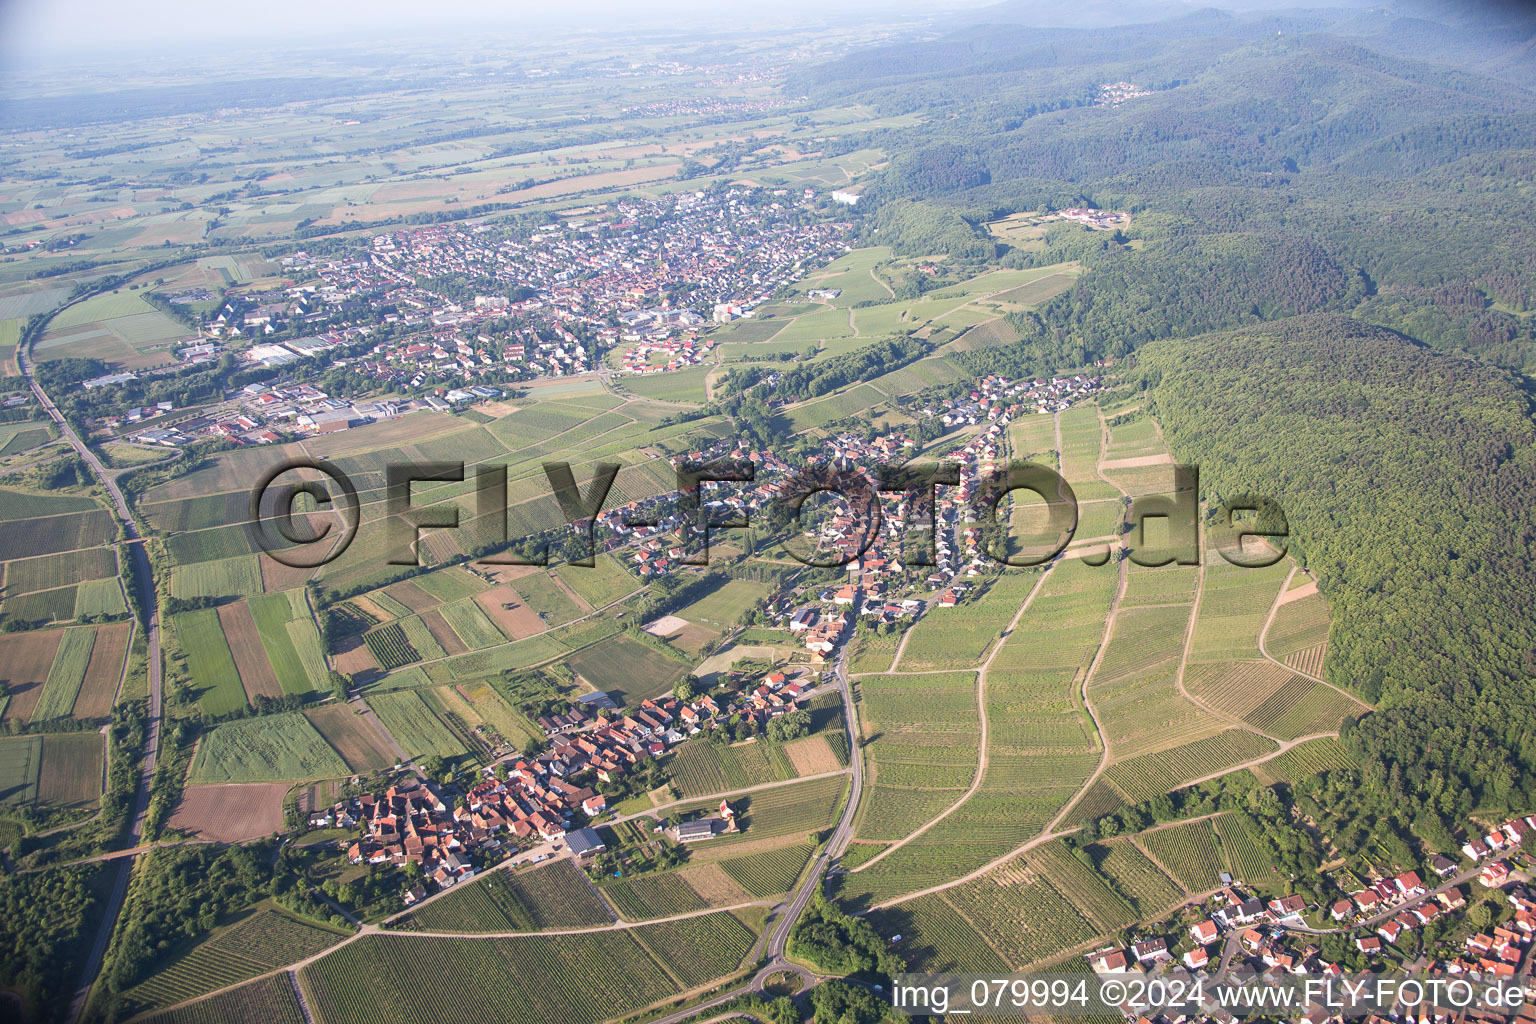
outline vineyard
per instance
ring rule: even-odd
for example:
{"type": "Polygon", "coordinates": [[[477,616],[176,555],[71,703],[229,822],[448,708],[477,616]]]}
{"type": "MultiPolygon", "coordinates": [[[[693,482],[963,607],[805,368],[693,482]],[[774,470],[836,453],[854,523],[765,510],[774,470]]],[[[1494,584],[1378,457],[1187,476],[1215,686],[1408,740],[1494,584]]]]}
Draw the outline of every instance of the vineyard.
{"type": "Polygon", "coordinates": [[[1095,844],[1087,849],[1098,868],[1136,907],[1141,918],[1151,917],[1183,898],[1184,891],[1127,839],[1121,839],[1095,844]]]}
{"type": "Polygon", "coordinates": [[[1308,741],[1293,748],[1282,755],[1256,768],[1255,773],[1262,782],[1294,782],[1323,772],[1357,767],[1354,759],[1338,740],[1333,738],[1321,738],[1308,741]]]}
{"type": "Polygon", "coordinates": [[[1265,638],[1266,647],[1273,657],[1282,659],[1302,651],[1319,646],[1326,642],[1330,625],[1330,613],[1325,599],[1319,594],[1313,594],[1281,605],[1276,611],[1274,619],[1265,638]]]}
{"type": "Polygon", "coordinates": [[[1190,646],[1190,663],[1262,658],[1258,647],[1258,636],[1289,569],[1284,560],[1268,568],[1240,568],[1228,565],[1217,555],[1208,553],[1203,593],[1190,646]]]}
{"type": "Polygon", "coordinates": [[[680,796],[686,799],[709,794],[741,789],[761,783],[796,777],[796,773],[777,747],[759,739],[730,746],[716,746],[701,738],[679,745],[670,762],[670,775],[680,796]]]}
{"type": "Polygon", "coordinates": [[[1112,932],[1124,927],[1137,918],[1136,910],[1096,869],[1084,863],[1059,840],[1037,848],[1027,855],[1029,863],[1065,898],[1101,932],[1112,932]]]}
{"type": "Polygon", "coordinates": [[[274,909],[262,909],[225,928],[219,930],[127,993],[129,999],[151,1006],[169,1006],[316,954],[343,939],[343,935],[335,930],[304,922],[274,909]]]}
{"type": "Polygon", "coordinates": [[[1217,818],[1215,827],[1234,877],[1239,881],[1259,885],[1268,882],[1274,873],[1274,864],[1261,838],[1255,836],[1244,820],[1237,814],[1224,814],[1217,818]]]}
{"type": "Polygon", "coordinates": [[[700,895],[675,873],[668,872],[643,875],[630,878],[605,879],[599,883],[599,891],[613,903],[622,918],[629,920],[644,920],[704,909],[709,905],[700,895]]]}
{"type": "Polygon", "coordinates": [[[1276,749],[1272,741],[1242,730],[1230,729],[1201,740],[1166,750],[1141,755],[1113,764],[1104,777],[1131,801],[1139,801],[1171,790],[1183,782],[1207,776],[1269,753],[1276,749]]]}
{"type": "Polygon", "coordinates": [[[365,634],[364,641],[369,651],[382,668],[390,670],[421,660],[421,656],[407,640],[403,629],[396,621],[365,634]]]}
{"type": "Polygon", "coordinates": [[[409,930],[436,931],[533,931],[584,927],[610,923],[612,916],[578,867],[564,859],[530,871],[519,873],[497,869],[428,902],[401,919],[400,927],[409,930]]]}
{"type": "Polygon", "coordinates": [[[998,951],[1011,966],[1018,969],[1092,940],[1098,932],[1059,892],[1038,878],[1017,882],[1006,880],[1001,885],[994,874],[945,891],[943,895],[998,951]]]}
{"type": "Polygon", "coordinates": [[[1142,833],[1137,839],[1141,846],[1188,891],[1193,893],[1207,891],[1219,885],[1219,875],[1226,870],[1218,843],[1210,821],[1198,821],[1142,833]]]}
{"type": "Polygon", "coordinates": [[[1335,730],[1346,715],[1360,712],[1361,707],[1330,687],[1296,675],[1244,720],[1255,727],[1284,740],[1335,730]]]}
{"type": "Polygon", "coordinates": [[[259,1021],[263,1024],[307,1024],[288,974],[284,973],[245,984],[216,996],[188,1006],[155,1014],[144,1019],[144,1024],[229,1024],[236,1021],[259,1021]]]}
{"type": "MultiPolygon", "coordinates": [[[[751,856],[724,860],[719,865],[729,877],[753,896],[761,898],[789,892],[810,858],[812,848],[807,844],[794,844],[751,856]]],[[[847,866],[846,855],[843,866],[847,866]]]]}
{"type": "Polygon", "coordinates": [[[973,972],[996,973],[1009,971],[1012,965],[1004,961],[971,925],[965,921],[945,899],[942,892],[919,898],[891,909],[876,912],[872,917],[878,932],[883,935],[902,935],[895,948],[908,962],[909,969],[949,973],[973,972]]]}
{"type": "Polygon", "coordinates": [[[1296,676],[1270,661],[1238,661],[1233,662],[1215,662],[1189,666],[1185,675],[1185,686],[1193,696],[1222,714],[1243,718],[1253,712],[1296,676]]]}
{"type": "Polygon", "coordinates": [[[664,922],[637,929],[632,932],[658,962],[677,980],[681,988],[691,988],[734,972],[750,952],[756,938],[755,933],[731,913],[721,913],[672,922],[664,922]]]}
{"type": "Polygon", "coordinates": [[[985,652],[1012,620],[1038,579],[1034,573],[1010,571],[994,577],[987,591],[954,608],[932,610],[909,629],[907,645],[897,669],[903,671],[974,668],[982,659],[985,652]]]}
{"type": "MultiPolygon", "coordinates": [[[[365,936],[306,968],[301,974],[317,1016],[328,1024],[463,1024],[466,1007],[473,1007],[478,1019],[514,1021],[559,1021],[563,1024],[590,1024],[631,1013],[677,992],[666,968],[635,937],[647,928],[519,938],[432,938],[390,933],[365,936]]],[[[668,949],[667,956],[685,958],[700,957],[693,948],[668,949]]]]}

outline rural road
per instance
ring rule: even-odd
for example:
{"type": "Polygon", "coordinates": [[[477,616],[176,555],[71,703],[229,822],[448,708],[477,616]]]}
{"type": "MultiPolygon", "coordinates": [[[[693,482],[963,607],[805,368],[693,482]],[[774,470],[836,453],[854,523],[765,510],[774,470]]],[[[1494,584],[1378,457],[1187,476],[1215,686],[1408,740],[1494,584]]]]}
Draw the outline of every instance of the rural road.
{"type": "MultiPolygon", "coordinates": [[[[76,432],[36,379],[29,343],[17,348],[16,362],[36,398],[85,464],[103,484],[123,529],[125,547],[134,564],[148,647],[149,713],[134,810],[128,833],[129,847],[138,847],[150,803],[150,787],[156,767],[161,723],[162,670],[158,613],[152,570],[144,542],[124,496],[112,474],[76,432]]],[[[132,857],[121,866],[103,911],[98,932],[86,959],[81,980],[72,998],[67,1019],[72,1024],[80,1019],[88,996],[103,959],[116,920],[124,901],[132,869],[132,857]]]]}
{"type": "Polygon", "coordinates": [[[826,977],[786,959],[787,940],[793,925],[820,887],[826,868],[841,855],[851,837],[854,818],[859,804],[863,783],[862,759],[856,736],[854,709],[846,669],[847,644],[840,648],[832,668],[843,702],[845,724],[850,744],[851,788],[838,824],[801,886],[788,903],[775,913],[763,950],[764,965],[746,985],[731,990],[705,1002],[655,1020],[651,1024],[678,1024],[747,993],[761,993],[769,977],[784,972],[792,973],[802,978],[802,989],[826,977]]]}

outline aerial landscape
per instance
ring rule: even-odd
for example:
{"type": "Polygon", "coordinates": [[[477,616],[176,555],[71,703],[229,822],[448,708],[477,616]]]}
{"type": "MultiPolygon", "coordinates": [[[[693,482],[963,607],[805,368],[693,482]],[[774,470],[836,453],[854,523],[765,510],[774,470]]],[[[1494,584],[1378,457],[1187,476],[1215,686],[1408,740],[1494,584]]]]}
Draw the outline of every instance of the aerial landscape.
{"type": "Polygon", "coordinates": [[[68,1024],[628,1024],[952,1021],[1536,1021],[1536,768],[1536,10],[1516,3],[1028,0],[644,6],[599,2],[521,14],[492,3],[275,5],[236,14],[169,0],[131,11],[96,0],[0,7],[0,1020],[68,1024]],[[1334,983],[1376,986],[1343,1005],[1334,983]]]}

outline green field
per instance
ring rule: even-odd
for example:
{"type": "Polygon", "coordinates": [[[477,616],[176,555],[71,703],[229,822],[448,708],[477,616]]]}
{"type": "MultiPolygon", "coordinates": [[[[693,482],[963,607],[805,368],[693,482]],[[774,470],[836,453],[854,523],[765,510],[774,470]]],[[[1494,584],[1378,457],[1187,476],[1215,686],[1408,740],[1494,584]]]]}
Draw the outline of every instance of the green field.
{"type": "Polygon", "coordinates": [[[225,714],[246,705],[247,701],[229,646],[221,627],[216,609],[209,608],[173,615],[172,620],[179,641],[186,658],[186,665],[200,708],[212,715],[225,714]]]}
{"type": "Polygon", "coordinates": [[[404,690],[370,696],[367,701],[387,730],[407,753],[413,756],[429,755],[454,756],[464,754],[464,746],[427,705],[416,691],[404,690]]]}
{"type": "Polygon", "coordinates": [[[228,722],[217,726],[199,739],[188,779],[194,782],[243,782],[299,780],[340,777],[350,773],[346,763],[301,713],[294,712],[228,722]]]}
{"type": "Polygon", "coordinates": [[[723,628],[738,624],[749,610],[768,594],[768,588],[762,584],[727,578],[711,591],[675,613],[679,616],[690,621],[705,623],[723,628]]]}
{"type": "Polygon", "coordinates": [[[325,661],[320,651],[318,634],[309,615],[302,590],[256,597],[248,603],[262,643],[284,694],[304,694],[324,684],[326,679],[325,661]]]}
{"type": "Polygon", "coordinates": [[[0,805],[30,805],[37,800],[38,786],[42,756],[42,738],[38,736],[0,738],[0,805]]]}
{"type": "Polygon", "coordinates": [[[600,608],[635,591],[640,583],[610,554],[602,553],[594,556],[594,566],[590,568],[566,565],[559,568],[556,573],[569,587],[595,608],[600,608]]]}
{"type": "Polygon", "coordinates": [[[598,643],[569,657],[565,663],[596,689],[609,692],[618,703],[628,706],[669,691],[688,669],[687,664],[669,657],[644,643],[624,636],[617,636],[598,643]]]}
{"type": "Polygon", "coordinates": [[[94,644],[95,628],[73,628],[65,631],[58,648],[41,695],[32,715],[32,722],[69,716],[79,693],[94,644]]]}

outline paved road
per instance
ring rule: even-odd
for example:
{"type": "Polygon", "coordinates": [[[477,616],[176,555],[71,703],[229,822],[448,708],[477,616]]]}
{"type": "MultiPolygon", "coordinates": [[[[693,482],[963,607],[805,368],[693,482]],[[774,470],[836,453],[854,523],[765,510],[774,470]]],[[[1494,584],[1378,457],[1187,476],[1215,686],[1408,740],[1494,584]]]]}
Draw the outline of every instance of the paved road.
{"type": "Polygon", "coordinates": [[[656,1020],[653,1024],[676,1024],[704,1013],[743,994],[760,993],[769,977],[787,971],[802,978],[802,989],[827,977],[788,960],[785,953],[790,930],[821,885],[826,868],[839,857],[852,837],[853,823],[861,796],[863,781],[861,753],[856,739],[854,710],[846,669],[847,644],[840,649],[831,669],[843,699],[845,723],[850,743],[851,787],[841,818],[801,887],[788,902],[775,911],[763,951],[765,965],[744,985],[730,990],[705,1002],[656,1020]]]}
{"type": "MultiPolygon", "coordinates": [[[[55,422],[62,435],[105,487],[123,529],[127,551],[133,560],[145,621],[150,691],[149,717],[135,808],[128,834],[130,847],[138,846],[148,812],[150,786],[156,766],[161,723],[161,698],[162,682],[159,620],[152,571],[143,539],[124,496],[110,471],[81,439],[37,380],[29,351],[25,345],[16,351],[17,364],[41,406],[55,422]]],[[[86,961],[79,984],[71,1002],[68,1019],[72,1024],[80,1019],[91,987],[100,967],[113,927],[122,906],[131,873],[131,860],[121,867],[103,912],[98,932],[86,961]]]]}

